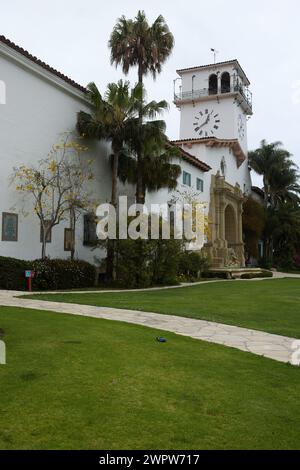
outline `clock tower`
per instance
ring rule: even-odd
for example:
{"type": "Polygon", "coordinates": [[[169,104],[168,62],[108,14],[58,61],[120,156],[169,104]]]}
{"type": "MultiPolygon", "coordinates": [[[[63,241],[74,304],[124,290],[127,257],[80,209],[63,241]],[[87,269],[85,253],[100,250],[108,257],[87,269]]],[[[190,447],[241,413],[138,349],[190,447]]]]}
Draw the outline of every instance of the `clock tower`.
{"type": "Polygon", "coordinates": [[[174,142],[181,148],[211,167],[211,171],[203,176],[204,185],[208,191],[203,196],[205,202],[209,203],[209,217],[210,223],[209,238],[203,249],[205,253],[211,259],[213,268],[243,267],[245,263],[242,222],[242,207],[245,195],[250,194],[251,190],[251,180],[248,162],[247,129],[247,120],[252,114],[252,97],[249,87],[250,83],[245,73],[237,60],[229,61],[177,70],[179,77],[174,80],[174,103],[180,111],[180,139],[174,142]]]}
{"type": "Polygon", "coordinates": [[[242,68],[237,60],[233,60],[220,63],[183,69],[177,71],[179,78],[174,81],[174,102],[181,112],[180,139],[207,139],[211,138],[224,139],[237,139],[244,153],[247,153],[247,118],[252,115],[252,97],[249,88],[250,83],[242,68]],[[177,83],[181,80],[180,85],[177,83]]]}

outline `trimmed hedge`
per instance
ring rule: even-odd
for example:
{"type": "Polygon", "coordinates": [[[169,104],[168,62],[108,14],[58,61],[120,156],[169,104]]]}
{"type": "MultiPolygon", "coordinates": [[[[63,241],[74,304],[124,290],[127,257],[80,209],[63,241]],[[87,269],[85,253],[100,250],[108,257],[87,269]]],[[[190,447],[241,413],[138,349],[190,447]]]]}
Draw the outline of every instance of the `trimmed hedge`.
{"type": "Polygon", "coordinates": [[[221,272],[215,271],[217,272],[211,271],[205,271],[202,276],[203,278],[212,279],[228,279],[231,277],[229,276],[228,278],[228,272],[221,272]]]}
{"type": "Polygon", "coordinates": [[[241,279],[248,279],[265,278],[271,278],[273,277],[273,273],[270,271],[264,271],[261,273],[256,273],[250,274],[252,273],[243,274],[241,277],[241,279]]]}
{"type": "Polygon", "coordinates": [[[20,290],[22,291],[26,289],[26,282],[24,278],[24,270],[31,269],[31,262],[7,257],[0,256],[0,288],[8,290],[20,290]]]}
{"type": "Polygon", "coordinates": [[[32,283],[33,290],[53,290],[78,288],[93,287],[95,283],[96,273],[95,267],[89,263],[79,260],[73,260],[50,259],[30,261],[19,260],[12,258],[0,257],[0,288],[11,290],[26,290],[26,281],[24,278],[24,271],[30,269],[35,271],[35,277],[32,283]]]}
{"type": "MultiPolygon", "coordinates": [[[[272,278],[274,274],[270,271],[264,270],[263,272],[259,273],[246,273],[241,275],[239,279],[245,279],[266,278],[272,278]]],[[[227,279],[232,279],[230,274],[230,270],[222,272],[215,272],[211,271],[209,272],[205,272],[202,276],[206,278],[227,279]]]]}

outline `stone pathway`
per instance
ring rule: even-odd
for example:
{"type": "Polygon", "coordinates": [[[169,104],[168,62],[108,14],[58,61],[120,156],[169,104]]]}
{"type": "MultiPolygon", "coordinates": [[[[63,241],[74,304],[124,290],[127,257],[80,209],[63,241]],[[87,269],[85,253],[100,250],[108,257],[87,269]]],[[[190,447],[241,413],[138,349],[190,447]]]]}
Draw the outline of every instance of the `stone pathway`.
{"type": "Polygon", "coordinates": [[[295,348],[300,346],[300,342],[293,338],[286,337],[249,329],[206,321],[176,316],[130,310],[54,302],[19,298],[17,297],[25,293],[10,291],[0,291],[0,305],[51,311],[61,313],[85,316],[103,319],[126,322],[153,328],[163,331],[167,331],[200,340],[223,345],[269,358],[286,363],[293,363],[292,359],[295,348]]]}

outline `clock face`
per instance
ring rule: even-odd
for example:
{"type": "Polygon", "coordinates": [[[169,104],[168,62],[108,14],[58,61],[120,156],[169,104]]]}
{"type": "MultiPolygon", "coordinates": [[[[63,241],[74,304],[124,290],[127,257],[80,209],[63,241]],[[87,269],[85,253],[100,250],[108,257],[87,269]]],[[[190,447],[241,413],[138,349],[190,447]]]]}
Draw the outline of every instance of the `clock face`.
{"type": "Polygon", "coordinates": [[[194,122],[193,124],[195,133],[200,137],[210,137],[215,136],[216,131],[219,129],[221,120],[220,119],[219,114],[212,109],[206,108],[206,109],[199,111],[194,118],[194,122]]]}
{"type": "Polygon", "coordinates": [[[243,140],[245,136],[245,125],[243,119],[241,115],[239,115],[238,120],[238,134],[241,140],[243,140]]]}

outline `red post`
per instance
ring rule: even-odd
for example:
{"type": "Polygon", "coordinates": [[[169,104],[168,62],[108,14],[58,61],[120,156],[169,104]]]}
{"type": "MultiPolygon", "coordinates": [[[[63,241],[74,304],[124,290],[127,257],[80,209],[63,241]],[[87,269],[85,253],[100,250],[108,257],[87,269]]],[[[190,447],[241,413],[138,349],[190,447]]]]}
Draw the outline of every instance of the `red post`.
{"type": "Polygon", "coordinates": [[[32,292],[32,278],[31,277],[27,278],[28,280],[28,291],[31,292],[32,292]]]}

